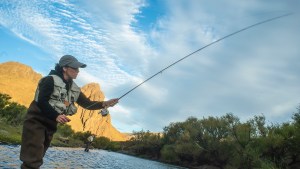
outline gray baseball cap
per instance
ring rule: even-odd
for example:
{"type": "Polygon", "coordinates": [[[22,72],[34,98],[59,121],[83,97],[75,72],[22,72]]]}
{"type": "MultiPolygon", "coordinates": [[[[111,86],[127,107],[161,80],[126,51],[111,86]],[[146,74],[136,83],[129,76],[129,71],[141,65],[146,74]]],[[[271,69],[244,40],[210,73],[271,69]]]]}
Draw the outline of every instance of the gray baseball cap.
{"type": "Polygon", "coordinates": [[[59,65],[62,67],[69,66],[67,67],[78,68],[85,68],[87,65],[78,61],[74,56],[70,55],[65,55],[61,57],[59,61],[59,65]]]}

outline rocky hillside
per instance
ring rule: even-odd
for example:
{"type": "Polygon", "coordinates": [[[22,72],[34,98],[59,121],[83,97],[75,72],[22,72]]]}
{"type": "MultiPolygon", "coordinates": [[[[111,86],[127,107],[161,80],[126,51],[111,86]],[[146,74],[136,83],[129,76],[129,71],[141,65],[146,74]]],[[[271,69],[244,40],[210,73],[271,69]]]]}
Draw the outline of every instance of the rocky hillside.
{"type": "Polygon", "coordinates": [[[42,76],[42,75],[37,73],[30,67],[23,64],[21,64],[17,62],[8,62],[0,64],[0,92],[3,93],[10,95],[12,97],[12,101],[14,101],[27,107],[28,107],[30,103],[33,99],[34,98],[35,90],[39,80],[42,76]]]}
{"type": "MultiPolygon", "coordinates": [[[[108,138],[112,140],[117,140],[122,141],[127,140],[126,134],[122,134],[111,125],[111,118],[110,114],[104,117],[103,118],[101,114],[99,114],[99,110],[95,111],[87,110],[80,107],[79,106],[78,111],[75,115],[74,115],[70,117],[71,121],[69,123],[75,131],[90,131],[95,134],[99,136],[103,136],[108,138]]],[[[104,96],[100,89],[100,88],[99,84],[95,83],[91,83],[82,87],[82,92],[86,94],[86,96],[92,100],[96,101],[100,101],[104,100],[104,96]]]]}
{"type": "MultiPolygon", "coordinates": [[[[34,71],[31,67],[17,62],[8,62],[0,64],[0,92],[7,94],[11,96],[13,101],[28,107],[34,96],[35,90],[39,80],[42,76],[34,71]]],[[[108,138],[114,141],[122,141],[127,140],[127,136],[119,132],[116,128],[112,126],[111,121],[111,117],[110,115],[103,117],[97,113],[100,111],[91,111],[83,109],[80,107],[78,107],[78,111],[76,115],[71,116],[71,122],[69,122],[73,130],[78,131],[89,131],[94,134],[98,136],[103,136],[108,138]]],[[[82,91],[86,96],[92,100],[102,101],[105,97],[103,93],[100,89],[100,85],[96,83],[86,84],[83,88],[82,86],[82,91]]]]}

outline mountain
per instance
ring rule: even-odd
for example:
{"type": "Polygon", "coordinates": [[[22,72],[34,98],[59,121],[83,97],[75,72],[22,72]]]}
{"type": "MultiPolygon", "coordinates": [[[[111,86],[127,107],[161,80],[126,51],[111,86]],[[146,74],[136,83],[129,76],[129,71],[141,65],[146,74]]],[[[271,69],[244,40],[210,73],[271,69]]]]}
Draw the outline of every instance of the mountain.
{"type": "MultiPolygon", "coordinates": [[[[87,110],[80,107],[78,107],[77,113],[74,115],[69,117],[71,120],[68,124],[72,126],[72,129],[76,131],[90,131],[94,134],[98,136],[103,136],[108,138],[111,140],[123,141],[128,140],[127,136],[126,135],[121,133],[111,125],[111,118],[110,114],[104,117],[103,118],[101,114],[99,114],[99,110],[95,111],[87,110]]],[[[103,101],[104,99],[104,94],[101,92],[99,84],[95,83],[91,83],[82,87],[81,90],[88,98],[94,101],[103,101]]]]}
{"type": "Polygon", "coordinates": [[[12,101],[16,102],[27,107],[29,106],[34,97],[35,92],[39,79],[41,79],[42,75],[38,73],[37,73],[30,67],[23,64],[21,64],[17,62],[8,62],[0,64],[0,92],[3,93],[10,95],[12,97],[12,101]]]}
{"type": "MultiPolygon", "coordinates": [[[[28,107],[33,99],[38,82],[42,78],[42,74],[36,73],[31,67],[17,62],[7,62],[0,64],[0,93],[4,93],[11,96],[13,101],[25,106],[28,107]]],[[[95,111],[86,110],[78,106],[78,110],[76,114],[72,116],[70,116],[71,122],[68,123],[74,131],[89,131],[94,134],[98,136],[103,136],[108,138],[113,141],[123,141],[128,140],[127,135],[120,132],[111,124],[111,118],[110,114],[104,117],[98,114],[99,110],[95,111]]],[[[100,89],[100,85],[96,83],[91,83],[86,85],[81,88],[82,92],[89,98],[92,100],[103,101],[105,97],[103,93],[100,89]]]]}

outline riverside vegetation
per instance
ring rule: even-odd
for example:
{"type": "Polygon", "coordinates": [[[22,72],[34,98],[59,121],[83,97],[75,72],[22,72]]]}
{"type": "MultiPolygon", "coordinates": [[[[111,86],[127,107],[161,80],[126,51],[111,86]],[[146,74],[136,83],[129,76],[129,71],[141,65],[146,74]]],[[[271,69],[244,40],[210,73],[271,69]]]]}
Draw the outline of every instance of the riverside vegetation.
{"type": "MultiPolygon", "coordinates": [[[[121,142],[114,142],[104,137],[96,137],[92,145],[95,148],[109,150],[160,161],[191,168],[195,168],[206,165],[227,169],[236,168],[250,169],[255,168],[276,169],[299,168],[300,164],[300,105],[293,114],[292,121],[280,124],[276,124],[266,125],[266,120],[263,115],[257,116],[245,122],[241,122],[239,118],[230,113],[220,117],[209,117],[201,119],[191,117],[183,122],[175,122],[170,124],[163,129],[163,133],[153,133],[146,131],[133,132],[133,136],[129,141],[121,142]]],[[[17,103],[10,101],[11,97],[8,95],[0,93],[0,143],[15,144],[20,144],[21,139],[22,125],[27,108],[17,103]]],[[[90,132],[74,132],[69,125],[59,125],[58,130],[53,139],[52,146],[77,147],[82,147],[87,139],[91,134],[90,132]]]]}

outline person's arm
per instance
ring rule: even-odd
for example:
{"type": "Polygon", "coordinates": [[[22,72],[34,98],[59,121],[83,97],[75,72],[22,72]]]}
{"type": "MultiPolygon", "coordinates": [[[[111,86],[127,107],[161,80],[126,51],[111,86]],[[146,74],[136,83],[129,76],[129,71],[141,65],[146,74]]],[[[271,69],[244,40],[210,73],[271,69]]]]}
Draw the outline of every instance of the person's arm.
{"type": "Polygon", "coordinates": [[[52,93],[54,89],[54,81],[52,76],[47,76],[49,77],[45,77],[39,84],[39,91],[38,100],[37,104],[44,116],[52,120],[56,121],[56,119],[59,115],[59,113],[49,104],[49,100],[52,93]]]}
{"type": "Polygon", "coordinates": [[[118,103],[118,99],[113,99],[106,101],[92,101],[88,98],[87,98],[81,91],[77,101],[77,104],[86,109],[91,110],[97,110],[109,107],[111,107],[118,103]]]}

